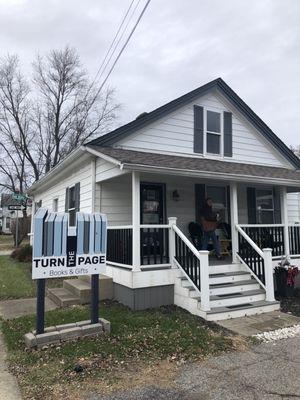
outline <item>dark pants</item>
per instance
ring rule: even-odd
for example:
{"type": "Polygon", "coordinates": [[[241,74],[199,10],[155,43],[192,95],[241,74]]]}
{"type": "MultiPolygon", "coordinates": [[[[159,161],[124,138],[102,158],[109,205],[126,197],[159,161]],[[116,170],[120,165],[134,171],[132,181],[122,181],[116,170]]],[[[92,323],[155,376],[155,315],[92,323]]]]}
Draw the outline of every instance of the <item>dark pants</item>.
{"type": "Polygon", "coordinates": [[[219,240],[215,232],[216,231],[204,231],[203,235],[202,246],[202,250],[207,250],[208,244],[211,239],[213,241],[213,245],[216,252],[216,255],[219,256],[221,255],[221,251],[220,244],[219,240]]]}

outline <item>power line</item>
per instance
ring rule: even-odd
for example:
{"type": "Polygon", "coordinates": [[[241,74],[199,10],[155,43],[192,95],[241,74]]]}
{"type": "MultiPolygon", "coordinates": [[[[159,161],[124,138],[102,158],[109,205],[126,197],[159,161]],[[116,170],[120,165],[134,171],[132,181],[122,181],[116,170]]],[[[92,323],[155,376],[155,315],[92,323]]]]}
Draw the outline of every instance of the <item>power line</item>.
{"type": "Polygon", "coordinates": [[[101,63],[100,67],[99,67],[91,84],[91,86],[93,86],[109,54],[112,48],[125,21],[132,7],[135,0],[132,0],[123,18],[115,35],[104,58],[101,63]]]}
{"type": "Polygon", "coordinates": [[[137,8],[139,5],[141,1],[142,0],[138,0],[137,4],[135,5],[134,9],[129,18],[124,29],[123,30],[117,42],[114,47],[112,52],[109,58],[104,66],[99,78],[99,80],[104,73],[116,50],[121,41],[122,40],[125,33],[129,24],[131,21],[135,13],[137,8]]]}
{"type": "Polygon", "coordinates": [[[114,68],[119,59],[126,47],[136,29],[148,6],[151,0],[147,0],[147,1],[138,18],[129,35],[121,49],[118,54],[109,71],[106,77],[103,81],[98,90],[96,94],[96,96],[99,94],[102,89],[104,85],[108,79],[114,68]]]}

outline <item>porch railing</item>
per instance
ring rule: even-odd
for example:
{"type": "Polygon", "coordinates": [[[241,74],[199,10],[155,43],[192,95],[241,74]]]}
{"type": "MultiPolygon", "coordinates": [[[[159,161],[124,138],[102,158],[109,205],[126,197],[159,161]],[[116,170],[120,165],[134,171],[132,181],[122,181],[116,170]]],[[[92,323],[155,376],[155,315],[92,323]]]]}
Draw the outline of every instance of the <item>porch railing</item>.
{"type": "Polygon", "coordinates": [[[141,266],[146,265],[163,265],[169,263],[169,225],[141,225],[140,231],[140,250],[141,266]]]}
{"type": "Polygon", "coordinates": [[[238,236],[238,240],[239,250],[238,248],[237,256],[244,265],[249,271],[252,275],[266,291],[266,301],[275,301],[274,294],[273,267],[272,260],[272,248],[265,248],[261,249],[252,239],[245,231],[245,229],[238,225],[236,225],[238,236]]]}
{"type": "Polygon", "coordinates": [[[140,225],[140,243],[133,243],[133,229],[132,225],[116,226],[112,226],[108,227],[107,254],[107,261],[112,264],[131,269],[133,264],[133,250],[134,246],[140,246],[140,265],[145,267],[169,265],[170,261],[169,256],[169,235],[170,225],[158,225],[150,224],[148,225],[140,225]]]}
{"type": "Polygon", "coordinates": [[[116,226],[114,227],[108,227],[107,236],[107,261],[117,264],[132,267],[132,226],[116,226]]]}
{"type": "Polygon", "coordinates": [[[267,248],[271,248],[273,256],[276,257],[281,256],[285,254],[284,228],[284,224],[263,225],[239,225],[244,231],[260,249],[267,248]]]}
{"type": "Polygon", "coordinates": [[[300,225],[290,225],[286,226],[283,224],[274,224],[270,225],[256,224],[242,224],[238,225],[251,239],[260,249],[267,248],[272,248],[272,258],[280,258],[286,256],[300,256],[300,225]]]}
{"type": "Polygon", "coordinates": [[[290,255],[297,256],[295,255],[299,255],[300,257],[300,225],[292,225],[288,227],[289,233],[289,239],[290,255]]]}
{"type": "Polygon", "coordinates": [[[200,308],[204,311],[210,311],[209,275],[208,260],[209,251],[198,251],[178,227],[177,227],[175,222],[172,226],[170,233],[171,237],[170,238],[171,244],[174,239],[174,261],[184,274],[186,278],[198,293],[201,299],[200,308]]]}

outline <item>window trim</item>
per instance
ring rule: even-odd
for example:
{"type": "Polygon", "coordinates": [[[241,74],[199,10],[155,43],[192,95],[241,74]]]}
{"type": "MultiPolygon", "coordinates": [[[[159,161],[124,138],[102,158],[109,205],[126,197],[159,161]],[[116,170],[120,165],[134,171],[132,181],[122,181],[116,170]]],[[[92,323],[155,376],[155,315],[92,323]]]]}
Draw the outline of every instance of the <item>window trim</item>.
{"type": "Polygon", "coordinates": [[[69,207],[71,198],[70,193],[72,188],[74,191],[74,196],[75,194],[75,187],[76,183],[68,187],[69,194],[68,201],[68,207],[67,211],[69,215],[68,223],[69,227],[73,227],[76,226],[76,201],[74,198],[74,207],[69,207]],[[70,217],[70,212],[73,212],[71,211],[75,211],[75,223],[74,225],[70,225],[71,218],[70,217]]]}
{"type": "Polygon", "coordinates": [[[219,111],[212,110],[211,108],[206,108],[205,106],[204,111],[204,124],[203,151],[204,155],[206,155],[220,158],[220,157],[224,158],[224,111],[219,112],[219,111]],[[220,132],[216,132],[210,131],[207,128],[207,114],[208,112],[212,112],[216,113],[220,115],[220,132]],[[207,134],[211,134],[218,135],[220,138],[220,153],[211,153],[207,151],[207,134]]]}
{"type": "Polygon", "coordinates": [[[55,197],[54,199],[53,197],[52,204],[52,208],[53,212],[58,212],[58,209],[59,197],[55,197]],[[56,207],[57,209],[55,210],[55,206],[54,208],[55,203],[57,207],[56,207]]]}
{"type": "Polygon", "coordinates": [[[263,222],[260,221],[261,212],[272,212],[273,220],[273,225],[275,222],[275,208],[274,193],[272,188],[256,188],[255,192],[257,193],[255,194],[256,200],[256,211],[257,217],[256,217],[259,224],[263,222]],[[258,208],[258,191],[261,191],[270,191],[272,196],[272,208],[258,208]]]}

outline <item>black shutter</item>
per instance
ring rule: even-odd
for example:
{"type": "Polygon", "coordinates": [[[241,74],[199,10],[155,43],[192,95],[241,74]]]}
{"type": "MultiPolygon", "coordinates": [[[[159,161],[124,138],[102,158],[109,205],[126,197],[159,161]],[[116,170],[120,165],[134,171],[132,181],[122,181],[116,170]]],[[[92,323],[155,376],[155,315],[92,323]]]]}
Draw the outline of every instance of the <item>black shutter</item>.
{"type": "Polygon", "coordinates": [[[69,187],[66,188],[65,197],[65,212],[68,212],[69,206],[69,187]]]}
{"type": "Polygon", "coordinates": [[[205,188],[205,184],[195,184],[195,212],[196,222],[200,223],[200,215],[205,203],[206,192],[205,188]]]}
{"type": "Polygon", "coordinates": [[[279,188],[277,188],[273,187],[273,193],[274,211],[274,222],[277,224],[281,224],[281,210],[280,197],[280,193],[279,188]]]}
{"type": "Polygon", "coordinates": [[[75,210],[76,212],[80,211],[80,183],[76,183],[75,186],[74,191],[75,189],[75,210]]]}
{"type": "Polygon", "coordinates": [[[228,157],[232,157],[232,113],[228,112],[224,112],[224,156],[228,157]]]}
{"type": "Polygon", "coordinates": [[[203,154],[203,144],[204,124],[203,111],[203,107],[195,105],[194,106],[194,152],[203,154]]]}
{"type": "Polygon", "coordinates": [[[256,224],[256,189],[251,187],[248,187],[247,190],[247,199],[248,219],[248,223],[251,224],[256,224]]]}

